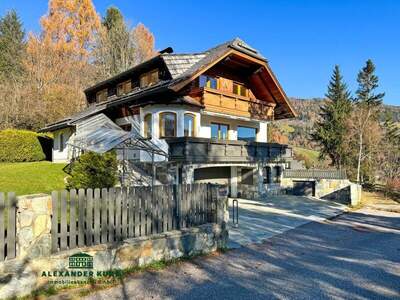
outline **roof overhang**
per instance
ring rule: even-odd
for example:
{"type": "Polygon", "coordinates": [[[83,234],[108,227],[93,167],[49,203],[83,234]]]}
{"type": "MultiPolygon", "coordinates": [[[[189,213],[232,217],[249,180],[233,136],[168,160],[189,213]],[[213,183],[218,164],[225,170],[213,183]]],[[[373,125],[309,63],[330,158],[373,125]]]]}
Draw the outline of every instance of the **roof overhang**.
{"type": "Polygon", "coordinates": [[[196,64],[193,68],[189,69],[180,79],[181,80],[172,81],[169,88],[176,92],[178,92],[202,74],[227,58],[236,56],[252,64],[257,64],[259,67],[254,73],[252,77],[265,87],[266,92],[273,100],[277,105],[275,115],[277,119],[293,118],[297,116],[296,112],[291,105],[289,100],[276,77],[265,59],[261,59],[248,54],[231,47],[225,47],[225,51],[219,51],[211,57],[207,57],[200,64],[196,64]]]}

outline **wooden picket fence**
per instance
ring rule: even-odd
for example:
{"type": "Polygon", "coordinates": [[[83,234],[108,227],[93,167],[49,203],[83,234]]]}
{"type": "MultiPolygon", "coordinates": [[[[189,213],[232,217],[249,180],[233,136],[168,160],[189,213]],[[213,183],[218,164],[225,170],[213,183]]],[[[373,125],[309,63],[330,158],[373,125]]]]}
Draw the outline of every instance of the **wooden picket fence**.
{"type": "Polygon", "coordinates": [[[0,261],[8,260],[9,259],[15,258],[16,254],[16,198],[15,193],[10,193],[6,194],[0,191],[0,261]]]}
{"type": "Polygon", "coordinates": [[[75,190],[56,192],[52,192],[52,205],[53,209],[51,233],[52,237],[52,251],[56,252],[78,247],[117,242],[128,238],[145,236],[204,224],[216,221],[216,202],[218,187],[210,184],[194,184],[192,185],[170,185],[150,187],[138,187],[122,188],[75,190]]]}

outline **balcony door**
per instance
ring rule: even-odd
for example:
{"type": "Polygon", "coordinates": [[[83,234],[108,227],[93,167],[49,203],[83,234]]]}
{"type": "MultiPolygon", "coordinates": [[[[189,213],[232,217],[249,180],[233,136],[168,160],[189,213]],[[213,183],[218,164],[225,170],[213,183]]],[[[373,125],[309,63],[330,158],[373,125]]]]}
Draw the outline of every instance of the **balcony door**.
{"type": "Polygon", "coordinates": [[[228,138],[229,125],[217,123],[212,123],[211,126],[211,137],[212,139],[221,140],[227,140],[228,138]]]}

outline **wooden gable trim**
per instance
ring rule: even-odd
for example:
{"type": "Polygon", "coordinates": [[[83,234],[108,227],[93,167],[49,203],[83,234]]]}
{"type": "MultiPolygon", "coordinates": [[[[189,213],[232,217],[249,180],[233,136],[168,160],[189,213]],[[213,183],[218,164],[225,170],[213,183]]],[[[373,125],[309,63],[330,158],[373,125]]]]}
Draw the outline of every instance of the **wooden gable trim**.
{"type": "Polygon", "coordinates": [[[171,86],[171,89],[176,92],[183,88],[192,81],[205,72],[230,55],[233,54],[258,64],[262,67],[257,72],[266,70],[264,71],[268,72],[266,77],[269,77],[274,85],[276,86],[278,91],[278,95],[274,95],[273,91],[269,87],[267,82],[263,78],[262,81],[267,87],[268,92],[273,99],[277,102],[280,102],[288,108],[290,114],[292,114],[292,117],[297,117],[297,114],[291,105],[287,97],[276,77],[270,68],[266,61],[261,60],[240,52],[234,49],[229,49],[220,56],[211,62],[207,65],[198,70],[194,73],[187,79],[180,82],[175,85],[171,86]],[[281,99],[284,101],[279,101],[281,99]]]}
{"type": "Polygon", "coordinates": [[[285,104],[288,108],[294,117],[296,117],[298,116],[296,112],[293,107],[292,107],[288,98],[282,87],[277,79],[275,75],[267,63],[264,63],[265,70],[267,71],[269,75],[273,82],[277,87],[281,97],[283,98],[285,104]]]}
{"type": "Polygon", "coordinates": [[[198,70],[187,79],[171,87],[172,90],[176,92],[177,92],[188,84],[202,74],[232,53],[235,51],[233,50],[229,50],[215,60],[211,62],[207,65],[198,70]]]}

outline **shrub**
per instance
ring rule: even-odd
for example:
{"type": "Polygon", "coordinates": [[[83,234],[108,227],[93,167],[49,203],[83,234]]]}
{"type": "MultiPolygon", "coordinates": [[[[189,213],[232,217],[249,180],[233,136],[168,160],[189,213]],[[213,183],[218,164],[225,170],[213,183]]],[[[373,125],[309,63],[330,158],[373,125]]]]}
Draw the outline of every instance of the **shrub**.
{"type": "Polygon", "coordinates": [[[71,175],[67,180],[67,188],[73,188],[77,189],[81,188],[85,189],[88,188],[106,188],[113,187],[117,182],[117,178],[118,166],[115,152],[108,152],[104,154],[99,154],[92,152],[88,152],[81,155],[78,160],[72,164],[71,175]]]}
{"type": "Polygon", "coordinates": [[[29,162],[45,160],[46,156],[44,151],[42,145],[44,141],[50,141],[51,143],[51,138],[43,134],[39,134],[34,132],[25,130],[20,130],[9,129],[0,131],[0,162],[29,162]]]}

